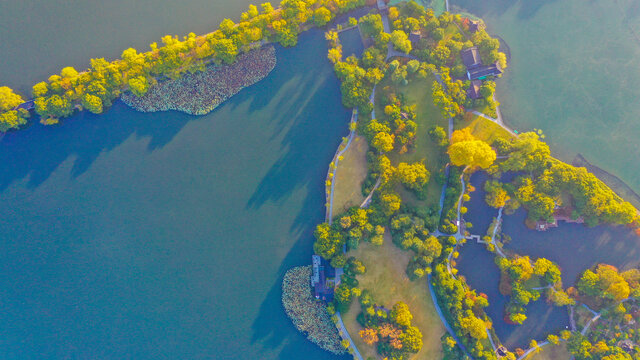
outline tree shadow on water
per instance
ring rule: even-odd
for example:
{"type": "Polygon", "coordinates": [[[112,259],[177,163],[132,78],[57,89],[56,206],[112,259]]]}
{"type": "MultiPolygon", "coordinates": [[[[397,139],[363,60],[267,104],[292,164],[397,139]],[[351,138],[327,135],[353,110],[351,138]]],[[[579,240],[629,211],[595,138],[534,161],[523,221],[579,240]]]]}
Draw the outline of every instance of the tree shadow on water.
{"type": "Polygon", "coordinates": [[[75,157],[71,174],[74,178],[84,173],[101,153],[111,151],[127,139],[134,135],[138,138],[150,138],[147,150],[152,151],[169,143],[185,124],[196,117],[177,112],[139,113],[119,101],[103,115],[96,115],[85,112],[77,114],[55,126],[44,126],[35,124],[24,130],[6,134],[0,141],[0,162],[3,166],[3,170],[0,174],[0,192],[17,180],[29,177],[27,188],[34,189],[44,183],[59,166],[68,159],[75,157]]]}
{"type": "MultiPolygon", "coordinates": [[[[312,252],[312,230],[307,228],[299,237],[283,261],[278,271],[278,276],[261,304],[259,313],[252,325],[253,333],[251,343],[260,342],[264,348],[275,349],[285,344],[280,350],[277,358],[282,360],[299,359],[304,353],[304,359],[347,359],[351,356],[337,356],[323,350],[307,340],[305,335],[297,331],[287,316],[282,305],[282,281],[285,273],[290,267],[308,265],[309,261],[300,265],[300,259],[310,259],[312,252]],[[284,323],[286,327],[278,326],[284,323]]],[[[318,211],[302,210],[309,224],[322,221],[324,214],[320,204],[315,204],[318,211]]]]}
{"type": "MultiPolygon", "coordinates": [[[[257,317],[252,325],[252,343],[260,342],[265,348],[276,349],[284,344],[278,355],[279,359],[292,359],[299,358],[314,359],[339,358],[309,343],[287,318],[281,302],[283,275],[290,267],[309,264],[312,252],[313,230],[317,223],[324,221],[324,183],[329,164],[343,136],[347,135],[351,111],[342,106],[339,88],[340,84],[326,58],[326,46],[320,30],[312,30],[302,35],[297,47],[292,49],[278,49],[278,67],[266,81],[269,87],[286,91],[278,107],[277,116],[271,119],[277,126],[273,139],[284,131],[280,148],[287,150],[271,167],[255,190],[246,206],[250,209],[256,209],[268,202],[277,202],[299,188],[306,187],[307,193],[302,206],[289,230],[289,237],[297,239],[280,265],[277,278],[262,303],[257,317]],[[296,88],[287,89],[286,83],[295,78],[296,88]],[[285,320],[287,331],[279,326],[285,320]]],[[[259,106],[264,100],[256,99],[252,105],[259,106]]]]}
{"type": "MultiPolygon", "coordinates": [[[[289,49],[278,49],[278,65],[264,85],[272,89],[281,89],[282,93],[276,95],[280,98],[275,116],[270,120],[277,125],[271,138],[283,136],[280,148],[286,151],[272,166],[255,190],[246,206],[250,208],[258,208],[268,201],[278,201],[300,187],[323,184],[329,163],[341,139],[348,134],[347,124],[350,118],[350,111],[342,106],[339,90],[340,84],[326,58],[326,46],[321,31],[312,30],[303,34],[297,47],[289,49]]],[[[251,106],[265,106],[265,97],[252,100],[251,106]]],[[[310,187],[310,191],[317,189],[323,192],[322,188],[310,187]]]]}

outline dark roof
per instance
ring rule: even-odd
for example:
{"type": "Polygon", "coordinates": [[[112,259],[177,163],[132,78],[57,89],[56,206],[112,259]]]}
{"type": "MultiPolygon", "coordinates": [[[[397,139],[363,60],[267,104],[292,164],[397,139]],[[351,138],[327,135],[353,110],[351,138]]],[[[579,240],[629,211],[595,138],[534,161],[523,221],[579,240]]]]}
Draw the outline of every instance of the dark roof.
{"type": "Polygon", "coordinates": [[[472,47],[462,50],[461,51],[461,56],[463,64],[469,69],[482,65],[480,56],[478,52],[477,47],[472,47]]]}
{"type": "Polygon", "coordinates": [[[333,297],[333,286],[327,286],[328,279],[336,278],[336,269],[330,265],[329,262],[317,255],[312,255],[312,261],[313,269],[311,279],[311,284],[313,288],[315,297],[320,300],[331,301],[333,297]]]}
{"type": "Polygon", "coordinates": [[[16,107],[16,110],[20,109],[24,109],[28,111],[33,110],[35,107],[35,102],[34,100],[30,100],[26,102],[21,104],[16,107]]]}
{"type": "Polygon", "coordinates": [[[469,31],[472,33],[476,32],[479,28],[479,21],[470,21],[469,27],[469,31]]]}
{"type": "Polygon", "coordinates": [[[409,34],[409,40],[413,43],[419,42],[421,38],[421,33],[418,31],[414,31],[409,34]]]}
{"type": "Polygon", "coordinates": [[[470,86],[468,90],[468,96],[472,99],[477,99],[481,97],[479,91],[482,84],[483,83],[479,80],[472,80],[470,86]]]}
{"type": "Polygon", "coordinates": [[[480,79],[484,78],[488,76],[497,76],[502,74],[503,72],[497,62],[489,65],[478,66],[468,70],[468,76],[470,80],[480,79]]]}

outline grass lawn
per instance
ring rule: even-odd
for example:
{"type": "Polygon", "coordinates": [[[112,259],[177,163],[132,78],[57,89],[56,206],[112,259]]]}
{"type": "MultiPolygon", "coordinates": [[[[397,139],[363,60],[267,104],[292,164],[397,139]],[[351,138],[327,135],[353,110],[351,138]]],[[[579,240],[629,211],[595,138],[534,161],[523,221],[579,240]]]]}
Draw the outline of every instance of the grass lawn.
{"type": "Polygon", "coordinates": [[[479,139],[491,144],[498,138],[513,139],[513,135],[499,125],[490,120],[484,118],[469,112],[464,114],[464,120],[456,125],[456,129],[466,128],[466,127],[470,128],[473,135],[479,139]]]}
{"type": "MultiPolygon", "coordinates": [[[[393,84],[389,78],[385,78],[378,86],[379,89],[390,86],[406,96],[407,104],[415,106],[417,128],[414,146],[407,153],[399,154],[395,151],[389,154],[389,158],[394,166],[401,162],[411,163],[424,160],[427,170],[432,174],[429,182],[428,197],[426,201],[418,201],[410,191],[400,191],[403,200],[413,205],[430,206],[439,202],[441,187],[435,183],[435,175],[440,169],[441,153],[437,144],[432,141],[428,133],[429,129],[435,126],[440,126],[447,130],[448,126],[448,120],[443,118],[438,108],[433,104],[432,93],[432,86],[435,79],[433,75],[429,75],[425,80],[416,76],[409,78],[409,83],[405,86],[393,84]]],[[[383,99],[384,91],[376,91],[376,113],[379,118],[384,112],[383,99]]]]}
{"type": "Polygon", "coordinates": [[[336,174],[333,180],[335,182],[333,200],[333,214],[337,216],[347,209],[352,206],[359,206],[364,199],[361,192],[361,185],[367,174],[367,165],[366,154],[368,150],[368,145],[365,138],[360,136],[355,136],[350,146],[344,154],[342,160],[338,161],[338,166],[336,174]]]}
{"type": "Polygon", "coordinates": [[[444,36],[442,40],[440,41],[445,41],[449,39],[454,35],[457,33],[459,33],[464,36],[465,35],[461,33],[459,28],[457,27],[455,23],[451,22],[445,29],[444,36]]]}
{"type": "Polygon", "coordinates": [[[544,346],[540,352],[530,355],[524,359],[526,360],[567,360],[571,359],[571,354],[567,351],[566,346],[566,342],[562,342],[558,345],[551,344],[544,346]]]}
{"type": "MultiPolygon", "coordinates": [[[[362,243],[357,250],[349,252],[348,256],[354,256],[364,262],[367,270],[365,274],[358,276],[360,288],[369,290],[378,304],[391,308],[397,301],[403,301],[408,305],[414,317],[411,323],[419,328],[423,335],[423,348],[411,359],[438,359],[442,357],[440,339],[445,330],[436,312],[430,296],[426,278],[411,282],[404,272],[411,256],[411,252],[398,249],[392,242],[390,233],[386,232],[385,237],[385,242],[380,248],[367,243],[362,243]]],[[[360,351],[365,359],[369,356],[378,358],[375,347],[364,344],[357,333],[362,329],[355,319],[360,310],[360,305],[355,300],[349,311],[343,315],[344,323],[360,351]]]]}

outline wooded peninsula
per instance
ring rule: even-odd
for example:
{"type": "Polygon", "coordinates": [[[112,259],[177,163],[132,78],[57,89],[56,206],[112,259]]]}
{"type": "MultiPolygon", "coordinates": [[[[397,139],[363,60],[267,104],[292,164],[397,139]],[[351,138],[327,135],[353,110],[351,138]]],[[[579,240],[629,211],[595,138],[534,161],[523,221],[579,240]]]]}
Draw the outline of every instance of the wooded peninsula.
{"type": "MultiPolygon", "coordinates": [[[[563,222],[589,227],[616,226],[640,234],[639,211],[586,169],[569,165],[553,157],[540,129],[519,134],[503,123],[496,98],[496,83],[509,64],[498,39],[488,33],[482,20],[447,12],[439,14],[410,0],[390,6],[383,0],[283,0],[277,9],[269,3],[249,7],[237,23],[226,18],[215,31],[204,35],[166,36],[144,53],[128,48],[118,60],[92,59],[90,69],[80,72],[70,66],[33,87],[31,101],[7,87],[0,87],[0,132],[15,131],[26,126],[32,109],[44,125],[52,125],[82,109],[100,115],[126,92],[127,102],[146,112],[181,108],[163,97],[173,91],[176,79],[186,83],[194,79],[215,80],[215,76],[227,76],[241,67],[224,67],[262,53],[275,57],[272,45],[295,46],[300,33],[313,27],[326,28],[327,56],[339,80],[343,106],[353,110],[349,131],[337,151],[326,178],[327,218],[315,227],[312,265],[291,269],[284,277],[282,302],[288,317],[311,341],[334,354],[350,353],[357,359],[535,359],[547,350],[561,353],[560,358],[584,360],[640,360],[640,272],[637,263],[621,268],[600,261],[581,271],[577,279],[563,279],[563,267],[557,262],[510,249],[511,234],[502,233],[503,218],[525,211],[526,217],[521,231],[545,231],[563,222]],[[499,293],[507,298],[502,318],[489,317],[488,310],[494,298],[471,286],[459,269],[458,259],[465,244],[482,243],[499,272],[499,293]],[[506,347],[495,328],[499,321],[518,327],[532,320],[530,305],[543,298],[548,306],[566,308],[571,322],[562,331],[548,332],[543,339],[531,339],[527,347],[506,347]],[[477,228],[467,220],[470,201],[483,191],[482,206],[498,213],[488,228],[477,228]],[[346,31],[357,31],[363,45],[361,53],[351,53],[342,45],[341,36],[346,31]],[[487,175],[480,189],[471,184],[473,173],[487,175]],[[140,100],[154,88],[153,105],[140,100]]],[[[243,78],[220,95],[212,89],[199,106],[187,109],[196,115],[208,112],[237,92],[266,76],[275,65],[274,58],[261,61],[255,77],[243,78]]]]}

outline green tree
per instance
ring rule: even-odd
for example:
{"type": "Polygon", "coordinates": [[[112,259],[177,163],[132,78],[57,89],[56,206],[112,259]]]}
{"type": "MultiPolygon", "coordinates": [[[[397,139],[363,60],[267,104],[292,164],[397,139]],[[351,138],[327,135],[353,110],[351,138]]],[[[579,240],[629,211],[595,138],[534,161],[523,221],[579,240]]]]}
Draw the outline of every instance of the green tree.
{"type": "Polygon", "coordinates": [[[360,28],[362,32],[365,37],[376,37],[384,31],[381,15],[377,14],[369,14],[360,18],[359,22],[360,24],[360,28]]]}
{"type": "Polygon", "coordinates": [[[391,33],[391,37],[390,39],[395,49],[405,53],[405,54],[409,54],[412,49],[412,45],[408,38],[407,34],[401,30],[395,30],[391,33]]]}
{"type": "Polygon", "coordinates": [[[0,113],[7,111],[12,110],[16,107],[24,102],[24,99],[19,95],[14,92],[11,88],[4,86],[0,87],[0,113]]]}
{"type": "Polygon", "coordinates": [[[322,6],[314,10],[313,19],[313,20],[316,26],[321,27],[327,24],[332,18],[332,13],[326,7],[322,6]]]}
{"type": "Polygon", "coordinates": [[[421,349],[423,345],[422,334],[418,328],[413,326],[409,326],[403,330],[402,334],[400,335],[400,339],[402,343],[402,350],[412,353],[418,353],[421,349]]]}
{"type": "Polygon", "coordinates": [[[135,77],[128,80],[128,84],[132,93],[136,96],[138,97],[143,96],[147,92],[149,87],[148,82],[146,77],[142,76],[137,76],[139,77],[135,77]]]}
{"type": "Polygon", "coordinates": [[[410,327],[413,316],[410,311],[408,305],[403,302],[397,302],[392,308],[390,312],[390,319],[396,324],[403,327],[410,327]]]}
{"type": "Polygon", "coordinates": [[[396,171],[400,182],[406,186],[411,189],[418,190],[422,188],[426,184],[429,179],[429,173],[425,166],[422,162],[418,162],[413,164],[409,164],[402,162],[398,164],[396,171]]]}
{"type": "Polygon", "coordinates": [[[495,208],[500,208],[505,206],[507,201],[511,199],[499,181],[487,181],[484,186],[486,193],[485,199],[488,205],[495,208]]]}
{"type": "Polygon", "coordinates": [[[342,268],[346,265],[347,261],[347,260],[344,254],[338,254],[332,258],[330,264],[332,267],[337,268],[342,268]]]}
{"type": "Polygon", "coordinates": [[[383,132],[379,132],[374,137],[372,142],[372,146],[381,153],[392,151],[394,146],[394,135],[383,132]]]}
{"type": "Polygon", "coordinates": [[[10,129],[14,129],[19,127],[22,125],[26,124],[26,116],[20,116],[18,111],[11,110],[0,113],[0,132],[5,132],[10,129]]]}
{"type": "Polygon", "coordinates": [[[238,49],[232,39],[215,39],[211,44],[212,50],[213,48],[215,58],[219,61],[225,63],[230,64],[234,62],[236,58],[238,53],[238,49]]]}
{"type": "Polygon", "coordinates": [[[505,161],[501,163],[501,167],[502,171],[522,171],[531,172],[539,170],[546,167],[550,157],[550,150],[547,144],[541,141],[538,134],[531,132],[521,134],[513,143],[512,142],[509,156],[505,161]]]}
{"type": "Polygon", "coordinates": [[[401,199],[397,194],[388,193],[380,195],[380,202],[382,210],[385,216],[389,216],[393,214],[399,210],[401,203],[401,199]]]}
{"type": "Polygon", "coordinates": [[[89,94],[84,94],[82,97],[82,104],[84,108],[95,114],[99,114],[103,112],[103,107],[102,100],[97,96],[89,94]]]}
{"type": "Polygon", "coordinates": [[[460,326],[464,332],[468,334],[472,337],[479,340],[485,339],[487,338],[486,327],[485,322],[471,314],[467,316],[460,319],[460,326]]]}
{"type": "Polygon", "coordinates": [[[487,168],[492,165],[496,158],[496,153],[486,142],[479,140],[474,140],[472,141],[463,141],[452,144],[449,148],[448,153],[453,164],[457,166],[477,166],[483,168],[487,168]]]}
{"type": "Polygon", "coordinates": [[[346,309],[352,300],[352,292],[350,287],[346,283],[342,283],[334,289],[334,299],[337,303],[339,309],[346,309]]]}

